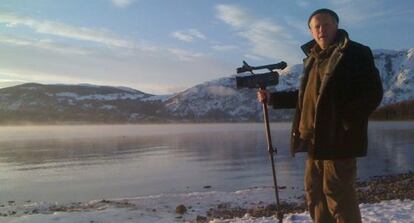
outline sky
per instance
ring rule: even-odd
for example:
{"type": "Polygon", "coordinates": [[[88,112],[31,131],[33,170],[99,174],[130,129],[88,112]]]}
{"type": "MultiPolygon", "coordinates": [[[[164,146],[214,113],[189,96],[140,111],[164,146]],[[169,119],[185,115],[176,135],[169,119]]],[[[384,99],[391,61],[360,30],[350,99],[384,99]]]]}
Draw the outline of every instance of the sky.
{"type": "Polygon", "coordinates": [[[351,39],[375,49],[406,49],[414,47],[414,1],[410,0],[260,0],[207,0],[9,0],[0,0],[0,88],[28,82],[47,84],[88,84],[130,87],[151,94],[172,94],[204,82],[235,74],[236,68],[242,65],[243,59],[252,65],[260,65],[285,61],[290,65],[300,64],[304,56],[299,47],[311,39],[307,25],[308,16],[315,10],[321,8],[330,8],[337,12],[340,18],[339,27],[347,30],[351,39]]]}

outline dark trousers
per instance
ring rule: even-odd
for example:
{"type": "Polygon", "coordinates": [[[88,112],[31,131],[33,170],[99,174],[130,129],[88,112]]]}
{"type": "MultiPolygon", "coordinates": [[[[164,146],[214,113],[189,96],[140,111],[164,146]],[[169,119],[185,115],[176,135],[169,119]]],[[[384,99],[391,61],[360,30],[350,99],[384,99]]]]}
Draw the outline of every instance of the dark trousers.
{"type": "Polygon", "coordinates": [[[355,188],[356,172],[356,159],[324,160],[316,160],[308,158],[306,162],[305,175],[305,189],[307,205],[313,222],[318,223],[361,223],[361,218],[360,211],[358,206],[355,188]]]}

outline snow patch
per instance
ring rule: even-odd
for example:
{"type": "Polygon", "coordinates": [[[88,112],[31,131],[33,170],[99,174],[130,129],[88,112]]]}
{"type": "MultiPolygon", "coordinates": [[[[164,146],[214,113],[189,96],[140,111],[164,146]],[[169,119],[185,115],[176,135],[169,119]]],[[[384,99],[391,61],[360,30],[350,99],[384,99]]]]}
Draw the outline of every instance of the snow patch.
{"type": "Polygon", "coordinates": [[[120,93],[106,94],[102,94],[82,95],[82,96],[72,92],[63,92],[59,93],[54,94],[59,97],[73,98],[74,99],[79,101],[86,100],[100,100],[104,101],[123,100],[128,100],[126,99],[134,100],[143,98],[146,95],[142,94],[136,94],[120,93]]]}
{"type": "Polygon", "coordinates": [[[175,96],[176,95],[152,95],[154,96],[150,96],[142,99],[141,101],[145,102],[152,101],[159,101],[164,102],[175,96]]]}
{"type": "Polygon", "coordinates": [[[207,92],[207,93],[218,96],[232,96],[237,94],[237,91],[234,89],[223,86],[208,86],[206,90],[207,92]]]}
{"type": "Polygon", "coordinates": [[[99,108],[105,110],[111,110],[116,109],[116,107],[112,105],[103,105],[99,108]]]}
{"type": "MultiPolygon", "coordinates": [[[[195,192],[184,194],[164,194],[133,198],[123,198],[107,200],[98,200],[82,203],[73,203],[65,205],[61,205],[57,203],[39,202],[29,203],[21,205],[4,206],[0,208],[0,212],[15,212],[14,216],[9,216],[0,218],[0,222],[26,223],[55,222],[65,223],[80,222],[116,222],[165,223],[176,222],[177,218],[182,222],[193,222],[198,215],[205,216],[206,211],[216,206],[218,202],[233,205],[248,205],[255,201],[262,201],[266,204],[274,200],[273,196],[269,196],[272,192],[272,188],[251,189],[232,192],[219,192],[215,191],[207,192],[195,192]],[[184,204],[188,209],[187,213],[180,215],[175,213],[175,207],[179,204],[184,204]]],[[[359,204],[363,223],[391,222],[398,223],[414,222],[414,200],[391,200],[372,204],[359,204]]],[[[222,219],[213,219],[209,223],[272,223],[277,221],[276,216],[266,217],[253,217],[246,213],[242,218],[222,219]]],[[[283,222],[288,223],[310,223],[312,222],[308,212],[296,213],[285,214],[283,222]]]]}
{"type": "Polygon", "coordinates": [[[20,107],[22,103],[20,102],[22,101],[16,101],[11,104],[12,105],[7,106],[7,109],[13,111],[18,110],[20,107]]]}

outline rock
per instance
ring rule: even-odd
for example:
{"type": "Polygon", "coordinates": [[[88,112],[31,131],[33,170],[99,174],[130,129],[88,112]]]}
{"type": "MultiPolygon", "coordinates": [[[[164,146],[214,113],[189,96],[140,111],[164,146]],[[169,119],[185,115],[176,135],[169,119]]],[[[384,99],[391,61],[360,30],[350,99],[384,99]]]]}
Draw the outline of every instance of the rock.
{"type": "Polygon", "coordinates": [[[207,223],[208,221],[207,217],[198,215],[196,218],[196,222],[199,223],[207,223]]]}
{"type": "Polygon", "coordinates": [[[231,205],[230,203],[221,203],[217,205],[217,208],[220,209],[228,209],[232,206],[231,205]]]}
{"type": "MultiPolygon", "coordinates": [[[[358,199],[360,203],[370,203],[379,202],[383,200],[398,199],[414,199],[414,192],[413,188],[414,182],[414,172],[410,172],[405,174],[400,174],[388,176],[379,176],[371,178],[365,181],[357,181],[358,199]]],[[[215,207],[208,210],[206,214],[207,218],[227,219],[244,216],[247,213],[255,217],[271,216],[276,214],[282,214],[302,212],[306,210],[305,198],[304,195],[296,196],[298,203],[288,203],[282,201],[279,213],[276,212],[277,209],[275,204],[267,204],[261,200],[251,204],[252,208],[246,209],[243,206],[239,207],[232,206],[231,203],[223,203],[217,200],[218,205],[215,207]]],[[[196,222],[202,222],[201,220],[196,222]]]]}
{"type": "Polygon", "coordinates": [[[208,212],[207,210],[207,216],[213,218],[218,218],[227,219],[237,217],[241,217],[246,213],[246,209],[243,208],[238,206],[234,207],[231,206],[230,203],[222,203],[218,205],[216,206],[218,207],[211,209],[210,208],[208,212]]]}
{"type": "Polygon", "coordinates": [[[175,211],[176,211],[177,214],[182,214],[186,213],[187,209],[183,204],[181,204],[177,206],[175,211]]]}

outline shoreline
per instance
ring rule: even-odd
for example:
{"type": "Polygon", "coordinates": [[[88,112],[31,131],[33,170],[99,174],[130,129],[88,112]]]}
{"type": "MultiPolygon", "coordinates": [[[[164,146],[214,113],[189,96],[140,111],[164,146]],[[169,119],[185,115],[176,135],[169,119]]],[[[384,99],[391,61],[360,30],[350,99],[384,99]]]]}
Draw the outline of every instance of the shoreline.
{"type": "MultiPolygon", "coordinates": [[[[50,122],[33,122],[29,121],[15,122],[0,122],[0,127],[18,127],[37,126],[41,127],[43,126],[47,127],[62,126],[103,126],[107,125],[111,126],[122,125],[176,125],[197,124],[195,125],[204,124],[258,124],[264,125],[263,121],[259,120],[238,121],[224,120],[215,120],[195,121],[177,120],[179,121],[172,120],[174,121],[162,121],[158,122],[154,121],[146,122],[98,122],[76,121],[72,121],[50,122]]],[[[414,118],[412,119],[382,119],[370,118],[369,121],[370,123],[377,122],[403,122],[401,123],[410,122],[414,122],[414,118]]],[[[288,119],[286,120],[271,120],[269,124],[278,123],[287,123],[291,124],[292,120],[288,119]]]]}
{"type": "MultiPolygon", "coordinates": [[[[377,176],[371,177],[366,180],[356,182],[356,187],[359,204],[372,204],[392,200],[414,200],[414,172],[408,171],[410,172],[398,174],[377,176]]],[[[228,204],[219,204],[215,209],[210,209],[207,213],[207,217],[209,220],[214,219],[224,219],[241,218],[247,214],[255,218],[277,216],[277,208],[275,203],[269,204],[264,204],[260,202],[252,208],[234,207],[228,204]]],[[[281,201],[281,211],[284,215],[288,214],[301,213],[307,210],[304,199],[302,195],[303,202],[285,202],[281,201]]]]}
{"type": "MultiPolygon", "coordinates": [[[[91,222],[106,222],[107,218],[120,222],[126,221],[131,222],[138,220],[142,222],[216,222],[218,218],[223,222],[232,221],[231,219],[251,218],[255,219],[264,218],[276,218],[276,207],[271,187],[256,189],[250,189],[232,192],[220,192],[216,191],[206,192],[193,192],[186,194],[156,195],[145,197],[110,199],[105,199],[86,202],[76,202],[63,204],[42,202],[29,202],[21,205],[11,201],[1,201],[0,206],[0,222],[30,222],[34,219],[40,218],[42,222],[48,222],[56,219],[60,222],[71,222],[75,219],[82,218],[90,219],[91,222]]],[[[366,180],[357,182],[356,186],[360,205],[378,204],[391,200],[410,200],[414,202],[414,172],[372,177],[366,180]]],[[[287,202],[282,200],[281,208],[285,217],[296,215],[306,215],[306,209],[303,196],[299,196],[295,202],[287,202]]],[[[284,187],[279,189],[283,191],[284,187]]]]}

